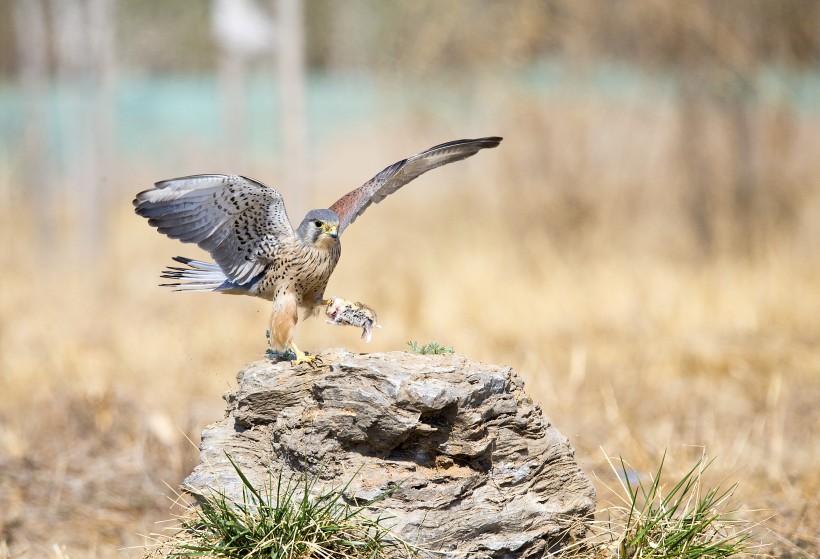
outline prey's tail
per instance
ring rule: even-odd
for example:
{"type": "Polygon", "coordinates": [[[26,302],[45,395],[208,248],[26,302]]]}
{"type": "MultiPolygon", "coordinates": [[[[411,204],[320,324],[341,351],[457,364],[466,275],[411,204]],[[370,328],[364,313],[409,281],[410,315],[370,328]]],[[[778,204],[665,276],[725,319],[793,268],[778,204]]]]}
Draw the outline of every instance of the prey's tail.
{"type": "Polygon", "coordinates": [[[161,275],[162,279],[176,280],[172,283],[164,283],[159,285],[166,287],[174,287],[175,291],[196,292],[204,292],[215,291],[231,293],[247,293],[249,287],[237,284],[229,280],[217,264],[195,260],[188,258],[177,256],[172,259],[188,267],[180,267],[168,266],[161,275]]]}

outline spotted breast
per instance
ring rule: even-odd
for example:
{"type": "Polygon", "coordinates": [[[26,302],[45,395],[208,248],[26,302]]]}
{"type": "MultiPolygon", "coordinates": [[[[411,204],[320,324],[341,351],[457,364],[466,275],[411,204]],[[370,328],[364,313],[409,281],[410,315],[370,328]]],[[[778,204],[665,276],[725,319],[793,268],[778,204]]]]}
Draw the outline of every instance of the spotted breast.
{"type": "Polygon", "coordinates": [[[263,276],[253,289],[253,294],[268,300],[272,300],[286,294],[293,294],[299,306],[311,310],[323,300],[325,287],[341,255],[340,243],[336,243],[327,248],[303,243],[296,239],[286,247],[282,247],[273,256],[263,276]]]}

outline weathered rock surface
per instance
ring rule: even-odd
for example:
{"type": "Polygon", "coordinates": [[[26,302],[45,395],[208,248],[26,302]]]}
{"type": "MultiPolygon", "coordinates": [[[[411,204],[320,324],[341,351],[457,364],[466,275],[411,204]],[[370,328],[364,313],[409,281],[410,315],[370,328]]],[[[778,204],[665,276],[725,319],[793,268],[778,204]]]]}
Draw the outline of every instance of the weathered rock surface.
{"type": "Polygon", "coordinates": [[[393,530],[410,542],[437,553],[430,556],[485,558],[540,557],[583,532],[583,521],[592,514],[595,504],[594,488],[573,459],[573,449],[525,393],[522,381],[511,368],[474,362],[456,355],[422,356],[399,352],[359,355],[335,349],[322,355],[323,365],[315,369],[259,360],[238,373],[238,390],[225,395],[228,406],[226,418],[204,429],[201,447],[201,463],[185,481],[182,488],[196,496],[209,493],[208,488],[218,488],[234,498],[242,497],[239,481],[225,454],[229,453],[253,482],[265,486],[270,472],[296,475],[306,467],[321,472],[321,477],[337,487],[356,475],[346,492],[346,498],[364,503],[401,484],[390,496],[373,505],[374,514],[390,515],[393,530]]]}

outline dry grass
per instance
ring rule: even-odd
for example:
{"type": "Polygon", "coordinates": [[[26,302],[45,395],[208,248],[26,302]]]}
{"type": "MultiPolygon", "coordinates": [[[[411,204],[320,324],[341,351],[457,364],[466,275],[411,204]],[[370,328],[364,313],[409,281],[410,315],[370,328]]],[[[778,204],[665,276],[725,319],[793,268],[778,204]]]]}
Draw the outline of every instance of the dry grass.
{"type": "MultiPolygon", "coordinates": [[[[378,310],[383,326],[369,346],[358,340],[358,331],[311,321],[300,325],[297,338],[306,349],[343,346],[355,351],[405,350],[407,340],[437,341],[473,358],[512,365],[524,375],[531,394],[574,445],[582,467],[607,479],[609,469],[598,448],[626,457],[638,471],[655,471],[666,448],[665,472],[673,479],[701,455],[703,446],[716,460],[709,471],[717,480],[732,472],[739,487],[735,495],[747,510],[768,509],[777,513],[766,525],[781,557],[820,555],[820,475],[816,466],[820,429],[820,255],[816,249],[820,219],[820,191],[786,189],[791,184],[819,184],[816,172],[804,150],[796,150],[787,163],[788,185],[766,184],[798,207],[788,227],[768,226],[753,255],[733,253],[729,240],[708,256],[701,256],[680,209],[684,192],[675,167],[674,133],[668,131],[671,108],[660,105],[650,113],[631,107],[607,114],[607,127],[600,125],[603,108],[553,99],[555,111],[541,112],[519,100],[484,132],[507,136],[501,148],[431,175],[364,216],[345,236],[345,253],[327,293],[366,302],[378,310]],[[438,191],[447,192],[431,210],[426,198],[438,191]]],[[[0,254],[0,536],[15,557],[111,557],[115,549],[148,543],[138,535],[159,531],[154,522],[170,517],[166,483],[174,487],[194,466],[199,430],[222,413],[221,393],[233,385],[236,370],[264,354],[267,303],[242,298],[174,294],[156,287],[158,270],[175,254],[198,256],[199,251],[160,237],[130,212],[131,195],[156,178],[149,170],[120,190],[97,258],[79,262],[68,218],[51,253],[36,253],[34,220],[12,202],[0,217],[5,249],[0,254]]],[[[434,139],[418,133],[385,145],[349,138],[316,174],[323,206],[385,162],[460,132],[439,128],[434,139]]],[[[817,122],[804,122],[796,133],[807,151],[818,147],[817,122]]],[[[717,233],[736,231],[730,213],[717,211],[717,233]]]]}

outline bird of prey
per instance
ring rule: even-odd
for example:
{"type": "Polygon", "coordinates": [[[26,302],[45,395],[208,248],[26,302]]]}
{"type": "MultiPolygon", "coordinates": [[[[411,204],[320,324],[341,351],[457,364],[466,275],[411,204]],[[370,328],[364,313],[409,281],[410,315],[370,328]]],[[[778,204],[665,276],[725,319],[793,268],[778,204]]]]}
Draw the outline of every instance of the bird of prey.
{"type": "Polygon", "coordinates": [[[295,230],[291,226],[282,197],[276,189],[244,176],[212,174],[196,175],[157,182],[151,189],[138,193],[133,203],[137,214],[148,219],[149,225],[173,239],[196,244],[211,255],[215,263],[175,257],[185,267],[168,267],[162,277],[176,281],[167,285],[182,291],[208,291],[256,296],[273,302],[269,326],[271,345],[278,350],[291,350],[296,357],[292,364],[309,363],[316,358],[301,351],[294,342],[293,335],[300,307],[308,317],[332,301],[324,299],[324,290],[341,254],[340,236],[348,226],[372,204],[378,202],[427,171],[472,156],[482,149],[498,147],[502,137],[487,137],[446,142],[390,165],[360,187],[343,196],[327,209],[310,210],[295,230]]]}

